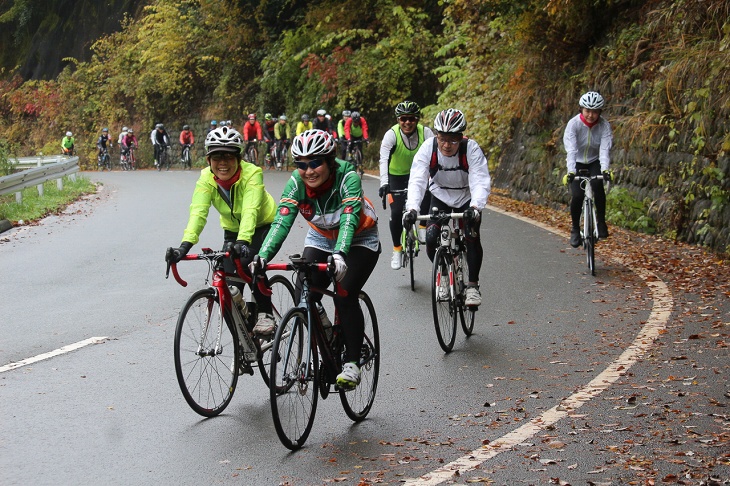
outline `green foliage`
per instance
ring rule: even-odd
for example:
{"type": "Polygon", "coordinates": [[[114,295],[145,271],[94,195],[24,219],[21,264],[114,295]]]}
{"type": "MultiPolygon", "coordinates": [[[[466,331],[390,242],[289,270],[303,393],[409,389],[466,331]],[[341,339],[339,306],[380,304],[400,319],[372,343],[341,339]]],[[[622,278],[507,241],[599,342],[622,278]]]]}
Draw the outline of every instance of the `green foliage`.
{"type": "Polygon", "coordinates": [[[11,175],[13,166],[11,155],[12,152],[7,140],[0,139],[0,176],[11,175]]]}
{"type": "Polygon", "coordinates": [[[633,230],[649,234],[656,234],[656,222],[647,215],[651,201],[647,198],[641,202],[632,197],[627,189],[620,187],[614,187],[607,195],[606,217],[609,222],[616,225],[633,230]]]}

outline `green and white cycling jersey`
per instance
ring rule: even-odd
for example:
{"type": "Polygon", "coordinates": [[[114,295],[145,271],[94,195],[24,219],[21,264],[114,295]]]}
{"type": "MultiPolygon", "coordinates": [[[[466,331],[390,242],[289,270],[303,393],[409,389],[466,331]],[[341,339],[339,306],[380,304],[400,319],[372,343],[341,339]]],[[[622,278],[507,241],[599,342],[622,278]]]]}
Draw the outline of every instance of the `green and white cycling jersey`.
{"type": "Polygon", "coordinates": [[[310,233],[314,232],[331,242],[327,250],[347,254],[355,238],[368,231],[367,238],[362,242],[363,246],[371,246],[373,233],[377,239],[377,214],[372,204],[363,194],[361,180],[350,163],[335,158],[336,167],[330,179],[314,191],[305,185],[298,170],[294,171],[284,190],[273,222],[259,253],[262,258],[269,260],[277,254],[292,227],[298,213],[302,214],[310,226],[310,233]]]}

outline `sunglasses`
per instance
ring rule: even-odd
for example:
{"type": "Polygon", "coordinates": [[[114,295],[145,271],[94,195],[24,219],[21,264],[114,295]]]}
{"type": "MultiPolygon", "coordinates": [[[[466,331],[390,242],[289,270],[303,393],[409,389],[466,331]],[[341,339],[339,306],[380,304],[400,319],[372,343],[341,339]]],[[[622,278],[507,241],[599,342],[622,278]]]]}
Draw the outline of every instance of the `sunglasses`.
{"type": "Polygon", "coordinates": [[[294,163],[299,170],[305,171],[309,168],[313,169],[312,170],[316,169],[326,162],[324,159],[314,159],[307,162],[295,161],[294,163]]]}
{"type": "Polygon", "coordinates": [[[401,122],[416,122],[418,119],[418,117],[412,116],[402,116],[397,119],[401,122]]]}
{"type": "Polygon", "coordinates": [[[232,153],[218,153],[209,156],[211,161],[214,162],[219,163],[225,161],[236,161],[238,157],[237,156],[236,154],[232,153]]]}

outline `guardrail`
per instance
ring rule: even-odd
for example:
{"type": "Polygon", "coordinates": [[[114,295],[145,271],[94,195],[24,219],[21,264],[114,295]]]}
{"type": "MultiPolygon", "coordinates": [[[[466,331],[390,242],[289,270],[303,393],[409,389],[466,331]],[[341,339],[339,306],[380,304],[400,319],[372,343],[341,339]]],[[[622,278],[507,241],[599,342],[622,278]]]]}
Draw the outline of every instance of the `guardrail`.
{"type": "MultiPolygon", "coordinates": [[[[8,161],[14,169],[27,169],[49,165],[70,160],[72,157],[61,155],[45,156],[41,155],[38,156],[14,158],[10,157],[8,161]]],[[[79,159],[75,155],[74,158],[79,159]]]]}
{"type": "MultiPolygon", "coordinates": [[[[59,190],[63,189],[63,177],[68,176],[75,180],[75,175],[79,170],[78,161],[80,159],[76,156],[68,157],[67,156],[49,157],[27,157],[22,159],[24,163],[30,164],[30,160],[35,160],[37,167],[6,176],[0,178],[0,195],[7,194],[15,192],[17,203],[22,202],[22,189],[33,186],[37,186],[39,195],[43,196],[43,183],[49,180],[56,179],[59,190]],[[48,160],[53,160],[51,164],[44,165],[48,160]]],[[[13,164],[16,167],[21,167],[21,163],[13,164]]]]}

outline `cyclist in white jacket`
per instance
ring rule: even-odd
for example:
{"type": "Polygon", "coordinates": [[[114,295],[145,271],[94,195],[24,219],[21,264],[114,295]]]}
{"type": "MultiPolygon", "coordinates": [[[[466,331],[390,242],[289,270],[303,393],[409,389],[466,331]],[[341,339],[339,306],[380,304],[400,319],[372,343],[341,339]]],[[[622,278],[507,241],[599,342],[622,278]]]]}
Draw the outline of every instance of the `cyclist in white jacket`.
{"type": "MultiPolygon", "coordinates": [[[[467,124],[463,113],[455,108],[441,111],[436,117],[433,126],[437,136],[423,143],[416,154],[411,167],[406,205],[406,212],[403,216],[403,225],[409,227],[415,222],[422,199],[429,188],[431,195],[430,207],[449,212],[467,212],[463,225],[466,240],[469,271],[465,302],[467,306],[481,306],[481,296],[478,285],[483,253],[480,237],[481,212],[486,205],[491,186],[491,179],[486,158],[478,143],[463,136],[467,124]]],[[[427,255],[432,262],[439,242],[439,227],[431,223],[426,230],[427,255]]]]}
{"type": "MultiPolygon", "coordinates": [[[[604,181],[611,182],[610,161],[610,150],[612,146],[612,130],[609,122],[600,116],[605,103],[604,99],[598,92],[587,92],[580,97],[579,104],[581,112],[569,121],[564,132],[564,146],[567,153],[567,172],[563,182],[570,185],[572,198],[570,207],[572,223],[570,242],[572,247],[577,248],[581,243],[579,224],[583,204],[584,192],[575,176],[577,172],[587,170],[590,176],[603,175],[604,181]]],[[[599,238],[607,238],[609,234],[605,219],[606,197],[602,181],[596,180],[591,182],[594,194],[597,222],[597,227],[599,238]]]]}

